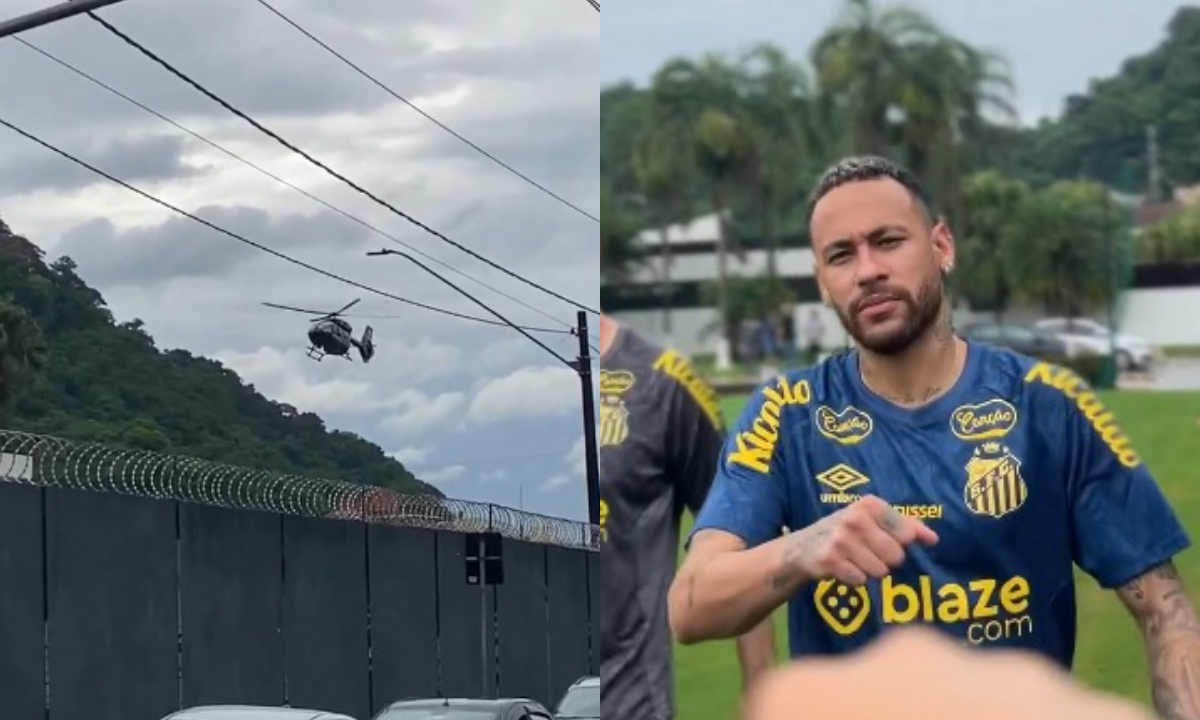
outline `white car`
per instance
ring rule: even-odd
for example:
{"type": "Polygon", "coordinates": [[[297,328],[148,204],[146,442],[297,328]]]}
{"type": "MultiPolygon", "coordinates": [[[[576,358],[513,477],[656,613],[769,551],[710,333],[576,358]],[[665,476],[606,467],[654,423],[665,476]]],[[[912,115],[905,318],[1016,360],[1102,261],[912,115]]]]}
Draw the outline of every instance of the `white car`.
{"type": "MultiPolygon", "coordinates": [[[[1034,323],[1035,328],[1057,336],[1072,346],[1104,354],[1109,352],[1114,340],[1109,329],[1099,322],[1086,318],[1048,318],[1034,323]]],[[[1121,371],[1138,370],[1148,370],[1153,362],[1153,349],[1147,341],[1140,337],[1123,333],[1116,333],[1115,340],[1117,365],[1121,371]]]]}
{"type": "Polygon", "coordinates": [[[215,705],[211,706],[200,706],[184,709],[167,716],[162,720],[356,720],[348,715],[320,710],[263,706],[237,705],[215,705]]]}

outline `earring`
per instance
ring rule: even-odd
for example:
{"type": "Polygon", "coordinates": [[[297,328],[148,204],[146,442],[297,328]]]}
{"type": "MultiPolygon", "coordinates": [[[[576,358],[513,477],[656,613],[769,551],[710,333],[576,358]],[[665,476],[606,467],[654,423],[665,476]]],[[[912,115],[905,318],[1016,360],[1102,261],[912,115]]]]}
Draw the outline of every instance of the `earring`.
{"type": "Polygon", "coordinates": [[[947,263],[941,267],[943,274],[950,274],[953,268],[953,263],[947,263]]]}

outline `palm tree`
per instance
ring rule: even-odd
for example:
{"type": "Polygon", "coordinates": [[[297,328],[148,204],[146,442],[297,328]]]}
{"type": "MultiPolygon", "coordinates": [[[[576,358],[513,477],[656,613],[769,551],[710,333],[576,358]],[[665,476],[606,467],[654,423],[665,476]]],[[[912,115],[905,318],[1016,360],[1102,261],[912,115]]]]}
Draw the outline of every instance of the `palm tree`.
{"type": "Polygon", "coordinates": [[[821,149],[824,145],[823,128],[817,123],[812,90],[806,71],[788,58],[780,47],[764,43],[751,49],[740,61],[746,80],[745,102],[750,120],[748,129],[757,165],[753,172],[752,185],[759,213],[762,232],[767,243],[767,277],[773,284],[778,275],[776,257],[785,213],[795,207],[810,179],[819,172],[826,159],[821,149]]]}
{"type": "Polygon", "coordinates": [[[934,21],[918,11],[902,6],[877,7],[868,0],[848,0],[845,16],[817,40],[811,53],[822,91],[824,121],[845,123],[849,128],[849,150],[859,153],[897,153],[954,215],[960,208],[959,184],[965,169],[965,148],[978,139],[997,121],[1014,122],[1017,116],[1012,104],[1013,84],[1010,70],[1000,55],[974,48],[944,33],[934,21]]]}
{"type": "Polygon", "coordinates": [[[718,55],[708,54],[696,61],[677,59],[670,61],[655,75],[651,87],[651,124],[666,164],[678,169],[680,184],[687,186],[691,175],[704,180],[713,211],[718,217],[718,301],[723,337],[732,343],[732,328],[729,323],[728,264],[730,194],[734,184],[748,177],[755,164],[754,148],[749,135],[750,122],[742,98],[744,78],[737,68],[718,55]]]}
{"type": "Polygon", "coordinates": [[[32,375],[43,370],[46,354],[44,339],[39,328],[31,316],[20,307],[0,299],[0,410],[9,406],[27,385],[32,375]]]}
{"type": "Polygon", "coordinates": [[[677,146],[675,137],[652,125],[639,139],[631,160],[633,175],[640,191],[637,201],[642,209],[642,219],[645,227],[657,229],[659,238],[659,270],[657,278],[662,287],[662,330],[665,337],[670,338],[672,334],[670,284],[672,260],[668,231],[669,225],[690,220],[695,209],[686,167],[679,166],[684,154],[677,146]]]}
{"type": "Polygon", "coordinates": [[[966,171],[967,149],[993,139],[995,125],[1015,126],[1019,117],[1011,99],[1015,90],[1009,66],[1003,57],[993,52],[974,48],[952,37],[941,37],[932,42],[911,47],[912,65],[923,70],[909,76],[907,86],[902,88],[904,122],[899,132],[901,151],[909,167],[927,182],[949,215],[960,216],[962,212],[961,180],[966,171]]]}
{"type": "Polygon", "coordinates": [[[938,72],[937,68],[914,68],[912,47],[936,42],[945,35],[932,20],[919,11],[903,6],[877,7],[869,0],[848,0],[842,16],[817,39],[810,52],[821,92],[823,119],[828,123],[846,124],[849,149],[857,153],[883,154],[894,146],[894,126],[904,106],[902,88],[909,85],[913,75],[938,72]]]}

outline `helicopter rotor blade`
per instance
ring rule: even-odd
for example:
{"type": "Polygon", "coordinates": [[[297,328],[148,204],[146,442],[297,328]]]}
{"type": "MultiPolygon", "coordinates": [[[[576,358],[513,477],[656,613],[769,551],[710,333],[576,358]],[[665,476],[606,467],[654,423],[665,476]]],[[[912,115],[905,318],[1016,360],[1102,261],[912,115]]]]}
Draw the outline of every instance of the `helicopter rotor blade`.
{"type": "Polygon", "coordinates": [[[330,313],[328,314],[330,317],[340,315],[342,314],[350,308],[359,303],[361,299],[355,299],[336,312],[330,313]]]}
{"type": "Polygon", "coordinates": [[[306,309],[282,305],[267,302],[263,302],[262,304],[269,307],[312,315],[321,316],[329,315],[328,313],[320,311],[314,311],[306,309]]]}

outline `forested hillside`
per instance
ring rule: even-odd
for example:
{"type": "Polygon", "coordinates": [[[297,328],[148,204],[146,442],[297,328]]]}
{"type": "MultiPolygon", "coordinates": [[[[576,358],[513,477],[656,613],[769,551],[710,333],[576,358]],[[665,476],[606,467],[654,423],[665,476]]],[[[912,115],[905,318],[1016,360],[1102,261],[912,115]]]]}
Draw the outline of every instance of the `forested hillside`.
{"type": "Polygon", "coordinates": [[[440,494],[375,445],[354,434],[327,429],[320,417],[268,400],[218,362],[179,350],[160,351],[138,320],[117,322],[100,293],[83,283],[69,257],[47,262],[41,249],[0,222],[0,427],[135,448],[184,454],[205,459],[301,475],[334,478],[414,492],[440,494]]]}
{"type": "Polygon", "coordinates": [[[1153,125],[1157,133],[1164,181],[1169,185],[1186,186],[1200,182],[1200,71],[1200,7],[1182,7],[1165,30],[1165,40],[1151,52],[1128,59],[1116,76],[1094,80],[1086,92],[1070,96],[1060,117],[1021,134],[1017,164],[1034,178],[1048,179],[1089,178],[1129,192],[1144,192],[1147,175],[1147,126],[1153,125]]]}

